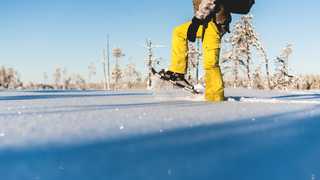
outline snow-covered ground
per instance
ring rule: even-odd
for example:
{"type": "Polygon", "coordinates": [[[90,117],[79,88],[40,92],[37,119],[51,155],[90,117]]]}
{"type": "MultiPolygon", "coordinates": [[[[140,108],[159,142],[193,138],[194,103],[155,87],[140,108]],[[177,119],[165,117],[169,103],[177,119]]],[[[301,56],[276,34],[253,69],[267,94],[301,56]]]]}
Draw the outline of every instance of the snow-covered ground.
{"type": "Polygon", "coordinates": [[[230,100],[222,103],[209,103],[202,101],[201,97],[193,97],[179,90],[155,91],[136,91],[114,92],[92,91],[0,91],[0,178],[5,180],[22,179],[57,179],[61,180],[112,179],[245,179],[309,179],[313,180],[320,179],[320,100],[320,91],[295,92],[265,91],[242,89],[227,89],[226,94],[230,100]]]}

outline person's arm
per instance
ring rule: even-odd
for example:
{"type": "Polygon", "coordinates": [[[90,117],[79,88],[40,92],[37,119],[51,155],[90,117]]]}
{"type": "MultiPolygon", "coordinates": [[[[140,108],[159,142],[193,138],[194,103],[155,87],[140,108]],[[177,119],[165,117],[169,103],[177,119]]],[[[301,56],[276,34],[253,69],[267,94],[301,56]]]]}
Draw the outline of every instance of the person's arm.
{"type": "Polygon", "coordinates": [[[199,29],[200,25],[203,25],[204,20],[210,15],[215,8],[215,0],[202,0],[197,11],[195,12],[195,16],[193,17],[192,22],[188,29],[187,37],[189,41],[194,42],[195,42],[198,29],[199,29]]]}

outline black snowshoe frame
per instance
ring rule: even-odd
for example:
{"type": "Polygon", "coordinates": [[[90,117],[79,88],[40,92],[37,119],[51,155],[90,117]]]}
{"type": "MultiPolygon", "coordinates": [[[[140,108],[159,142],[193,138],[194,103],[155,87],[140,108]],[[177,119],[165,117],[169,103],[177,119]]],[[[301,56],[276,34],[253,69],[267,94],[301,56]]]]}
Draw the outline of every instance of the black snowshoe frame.
{"type": "Polygon", "coordinates": [[[189,85],[179,83],[179,81],[168,80],[163,77],[159,72],[160,71],[155,70],[152,66],[151,70],[153,75],[154,75],[160,79],[166,82],[169,82],[170,83],[176,87],[180,88],[194,95],[199,94],[201,93],[197,91],[192,84],[186,81],[186,83],[189,85]]]}

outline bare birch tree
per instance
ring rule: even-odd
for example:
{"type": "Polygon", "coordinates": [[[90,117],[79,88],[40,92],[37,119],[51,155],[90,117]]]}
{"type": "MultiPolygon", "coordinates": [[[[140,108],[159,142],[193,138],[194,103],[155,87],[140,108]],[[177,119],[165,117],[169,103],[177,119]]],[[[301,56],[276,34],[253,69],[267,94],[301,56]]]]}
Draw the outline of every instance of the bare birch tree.
{"type": "Polygon", "coordinates": [[[222,64],[228,64],[226,69],[230,69],[234,76],[234,85],[239,84],[239,72],[242,67],[245,71],[248,82],[248,87],[253,87],[253,75],[256,71],[256,69],[261,67],[255,67],[254,64],[252,54],[253,56],[253,46],[263,58],[265,66],[266,76],[268,84],[268,87],[270,87],[270,78],[269,61],[267,57],[265,49],[264,49],[252,24],[252,15],[245,15],[240,18],[240,21],[235,24],[231,35],[225,41],[231,45],[231,50],[227,51],[228,55],[222,60],[222,64]]]}

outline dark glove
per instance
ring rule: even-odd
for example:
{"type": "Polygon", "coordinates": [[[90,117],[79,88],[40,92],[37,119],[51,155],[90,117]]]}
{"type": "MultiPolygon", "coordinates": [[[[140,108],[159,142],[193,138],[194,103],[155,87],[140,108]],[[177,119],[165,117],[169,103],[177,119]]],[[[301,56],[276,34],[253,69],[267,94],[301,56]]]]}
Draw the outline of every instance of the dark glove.
{"type": "Polygon", "coordinates": [[[192,22],[188,29],[187,35],[187,39],[192,42],[195,42],[196,41],[197,33],[199,28],[203,23],[203,21],[202,20],[195,17],[193,17],[192,22]]]}

